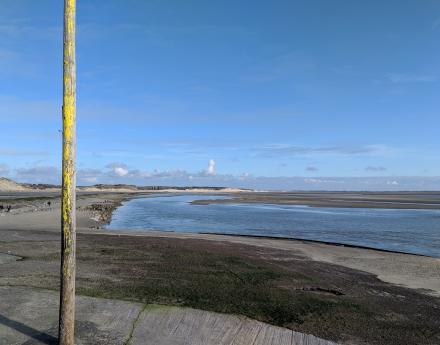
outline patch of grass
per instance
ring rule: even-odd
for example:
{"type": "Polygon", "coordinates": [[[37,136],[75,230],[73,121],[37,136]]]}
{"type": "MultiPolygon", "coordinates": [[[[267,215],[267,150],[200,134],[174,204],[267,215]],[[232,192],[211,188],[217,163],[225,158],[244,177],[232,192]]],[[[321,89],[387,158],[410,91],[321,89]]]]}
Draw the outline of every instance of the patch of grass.
{"type": "Polygon", "coordinates": [[[101,279],[93,281],[78,279],[78,293],[98,297],[122,299],[141,302],[147,304],[162,304],[182,306],[233,314],[239,314],[280,326],[289,327],[295,324],[299,325],[311,316],[321,318],[337,310],[354,310],[351,304],[335,299],[285,287],[310,281],[309,277],[302,273],[293,271],[261,260],[240,255],[225,254],[202,249],[170,246],[143,248],[132,247],[128,251],[122,246],[108,248],[101,248],[92,252],[81,249],[78,256],[80,262],[88,263],[100,256],[118,265],[105,270],[101,279]]]}
{"type": "MultiPolygon", "coordinates": [[[[287,251],[213,241],[125,236],[112,236],[78,233],[77,294],[97,297],[121,299],[157,306],[165,305],[190,307],[212,311],[243,315],[275,325],[337,341],[379,345],[397,344],[414,345],[431,345],[440,344],[439,300],[415,291],[382,282],[372,275],[335,265],[308,260],[287,251]],[[331,291],[341,291],[340,295],[331,291]]],[[[57,288],[59,284],[59,258],[58,241],[40,242],[16,242],[0,243],[0,249],[26,255],[25,267],[34,267],[25,274],[18,276],[16,270],[3,271],[2,284],[34,286],[45,288],[57,288]]]]}

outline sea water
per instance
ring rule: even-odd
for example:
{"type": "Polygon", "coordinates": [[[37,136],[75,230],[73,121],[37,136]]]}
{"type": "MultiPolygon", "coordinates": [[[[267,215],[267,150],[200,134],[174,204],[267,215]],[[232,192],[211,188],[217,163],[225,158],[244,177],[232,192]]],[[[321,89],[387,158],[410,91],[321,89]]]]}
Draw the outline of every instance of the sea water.
{"type": "Polygon", "coordinates": [[[214,204],[204,205],[190,204],[195,200],[221,199],[226,197],[212,195],[170,195],[142,197],[135,198],[126,202],[115,211],[111,223],[106,227],[111,230],[140,231],[158,230],[163,231],[219,233],[246,235],[282,237],[345,244],[440,257],[440,210],[433,210],[350,208],[316,207],[254,203],[248,204],[214,204]]]}

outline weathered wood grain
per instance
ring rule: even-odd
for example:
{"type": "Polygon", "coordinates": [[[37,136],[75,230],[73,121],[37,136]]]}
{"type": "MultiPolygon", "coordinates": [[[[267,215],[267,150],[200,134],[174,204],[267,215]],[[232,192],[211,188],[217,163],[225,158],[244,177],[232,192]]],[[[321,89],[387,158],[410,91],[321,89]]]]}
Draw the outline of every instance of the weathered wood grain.
{"type": "Polygon", "coordinates": [[[76,263],[76,126],[76,53],[75,49],[76,29],[76,0],[64,0],[64,33],[63,56],[63,105],[62,109],[63,127],[62,166],[62,215],[61,222],[62,226],[61,251],[61,275],[60,298],[59,327],[59,345],[74,345],[75,309],[75,285],[76,263]]]}

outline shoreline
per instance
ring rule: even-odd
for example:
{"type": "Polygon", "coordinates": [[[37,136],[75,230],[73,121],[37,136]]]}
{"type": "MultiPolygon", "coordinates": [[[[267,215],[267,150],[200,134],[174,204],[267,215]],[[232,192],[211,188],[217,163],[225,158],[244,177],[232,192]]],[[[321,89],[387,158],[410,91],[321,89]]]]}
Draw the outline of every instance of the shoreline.
{"type": "MultiPolygon", "coordinates": [[[[146,231],[118,229],[106,230],[105,225],[109,224],[114,210],[123,202],[138,197],[140,193],[87,193],[78,195],[78,202],[77,221],[78,233],[125,236],[162,237],[189,239],[207,239],[211,241],[223,241],[249,244],[259,247],[269,246],[287,250],[299,250],[304,255],[314,260],[327,262],[364,271],[378,276],[381,280],[406,286],[411,288],[431,290],[436,295],[440,296],[440,258],[427,255],[389,250],[365,246],[305,239],[238,234],[195,232],[160,231],[150,230],[146,231]]],[[[59,231],[60,227],[59,198],[54,200],[51,208],[32,209],[33,205],[25,212],[8,215],[4,213],[0,214],[0,230],[47,231],[59,231]]],[[[156,193],[143,194],[154,197],[156,193]]]]}
{"type": "Polygon", "coordinates": [[[306,239],[300,238],[271,236],[263,235],[232,234],[230,233],[212,232],[214,233],[204,232],[196,232],[196,233],[205,235],[209,234],[216,235],[231,236],[252,238],[261,239],[281,240],[292,241],[296,241],[308,243],[316,243],[321,244],[338,247],[343,247],[361,249],[372,250],[380,252],[389,253],[409,255],[429,258],[440,259],[440,257],[423,254],[416,253],[402,252],[404,251],[391,250],[373,247],[359,245],[342,243],[338,242],[331,242],[319,240],[306,239]]]}
{"type": "MultiPolygon", "coordinates": [[[[275,236],[259,234],[234,233],[218,231],[209,232],[201,230],[191,230],[179,231],[179,229],[172,230],[156,228],[119,228],[110,229],[106,228],[111,222],[112,218],[110,217],[108,222],[103,224],[103,227],[110,231],[137,232],[147,232],[149,231],[158,232],[162,231],[167,232],[174,232],[178,233],[183,232],[201,234],[213,234],[234,236],[251,237],[266,239],[278,239],[303,241],[313,243],[319,243],[343,247],[364,249],[392,253],[411,255],[434,258],[440,258],[440,254],[421,251],[415,252],[400,250],[397,248],[382,248],[377,246],[352,243],[341,242],[329,240],[329,241],[310,238],[293,237],[283,236],[275,236]]],[[[196,200],[188,202],[191,205],[206,205],[214,203],[215,204],[233,204],[234,195],[229,195],[231,199],[196,200]]],[[[325,206],[295,205],[288,204],[290,206],[307,207],[314,208],[327,207],[325,206]]],[[[432,209],[424,209],[418,208],[412,209],[404,208],[408,211],[432,211],[432,209]]],[[[162,195],[149,194],[144,197],[152,198],[157,197],[165,197],[162,195]]],[[[260,204],[257,200],[250,204],[260,204]]],[[[273,203],[269,205],[279,205],[281,204],[273,203]]],[[[143,196],[134,196],[133,198],[137,198],[143,196]]],[[[132,198],[127,198],[128,202],[132,198]]],[[[175,194],[171,194],[170,196],[175,196],[175,194]]],[[[191,195],[195,193],[187,193],[191,195]]],[[[244,204],[244,202],[238,204],[244,204]]]]}
{"type": "MultiPolygon", "coordinates": [[[[315,192],[311,191],[305,192],[292,192],[251,191],[247,190],[227,188],[211,189],[196,188],[178,189],[126,189],[122,188],[104,189],[87,187],[78,189],[77,196],[122,195],[129,195],[131,199],[142,195],[159,196],[169,193],[175,194],[226,195],[232,197],[227,199],[197,200],[191,203],[201,205],[227,203],[255,203],[281,205],[339,208],[403,209],[422,210],[440,210],[440,192],[332,192],[315,192]]],[[[13,200],[40,199],[48,198],[55,199],[60,197],[60,191],[52,189],[37,189],[33,190],[11,191],[0,191],[0,202],[6,203],[13,200]]]]}
{"type": "Polygon", "coordinates": [[[281,193],[269,192],[257,192],[249,193],[243,192],[238,194],[231,194],[232,198],[228,199],[208,200],[197,200],[191,203],[199,205],[218,204],[250,204],[254,203],[297,206],[305,206],[321,208],[359,208],[382,209],[413,209],[440,210],[440,192],[407,192],[403,193],[391,192],[285,192],[281,193]]]}
{"type": "Polygon", "coordinates": [[[325,262],[365,272],[374,275],[379,279],[385,282],[402,286],[433,296],[440,297],[440,258],[430,256],[382,250],[373,248],[333,244],[319,241],[271,237],[267,237],[213,233],[164,231],[124,231],[124,229],[110,230],[92,232],[98,235],[123,237],[158,238],[167,238],[191,240],[203,240],[215,242],[236,243],[258,247],[279,249],[289,251],[299,252],[305,257],[320,262],[325,262]]]}
{"type": "MultiPolygon", "coordinates": [[[[202,196],[206,194],[221,195],[225,194],[231,196],[230,199],[196,200],[189,204],[206,205],[213,203],[229,203],[236,202],[237,193],[244,193],[243,191],[237,192],[230,192],[203,190],[200,192],[184,190],[176,190],[170,191],[166,190],[152,191],[121,192],[103,191],[84,191],[77,194],[77,200],[84,200],[96,199],[95,202],[89,203],[85,206],[77,205],[77,209],[78,213],[86,211],[94,215],[88,217],[97,224],[90,229],[103,229],[107,231],[121,231],[125,233],[161,232],[182,233],[174,230],[138,229],[134,230],[130,229],[109,229],[104,228],[111,223],[114,212],[126,202],[137,198],[148,197],[164,197],[164,194],[199,194],[202,196]]],[[[440,257],[426,254],[408,252],[347,243],[281,236],[259,235],[218,232],[193,231],[188,233],[205,235],[220,235],[240,237],[294,241],[299,241],[329,245],[340,247],[354,248],[370,250],[375,250],[380,252],[401,254],[440,259],[440,257]]],[[[10,193],[2,192],[0,195],[0,203],[10,203],[24,209],[19,213],[38,212],[45,208],[39,209],[34,207],[35,204],[46,204],[49,200],[56,206],[60,201],[60,196],[51,193],[47,195],[29,196],[27,192],[10,193]],[[24,206],[19,204],[24,202],[24,206]]],[[[315,208],[328,207],[303,204],[294,204],[270,203],[273,205],[284,205],[301,206],[315,208]]],[[[424,210],[424,208],[415,208],[407,210],[424,210]]],[[[0,212],[0,216],[4,216],[6,212],[0,212]]],[[[256,200],[250,203],[261,203],[256,200]]],[[[423,193],[430,195],[435,192],[423,193]]],[[[333,208],[345,208],[335,206],[333,208]]],[[[309,193],[317,194],[314,191],[309,193]]],[[[332,193],[333,192],[327,192],[323,194],[332,193]]],[[[428,208],[425,210],[433,210],[428,208]]],[[[409,194],[405,192],[404,195],[409,194]]]]}
{"type": "Polygon", "coordinates": [[[240,237],[253,239],[272,240],[277,240],[298,242],[322,244],[330,246],[369,250],[387,253],[407,255],[419,257],[423,257],[436,259],[440,259],[440,256],[435,256],[424,254],[407,252],[373,247],[339,242],[333,242],[318,240],[291,237],[260,235],[240,234],[236,233],[216,232],[194,231],[185,231],[163,230],[144,228],[134,229],[118,228],[112,229],[104,228],[108,223],[103,225],[102,230],[104,230],[110,234],[125,235],[135,235],[140,236],[145,233],[161,233],[184,234],[192,234],[221,236],[240,237]]]}
{"type": "MultiPolygon", "coordinates": [[[[102,228],[105,218],[118,203],[136,196],[132,194],[103,193],[90,195],[79,195],[77,217],[77,295],[104,298],[108,301],[125,301],[187,307],[228,314],[242,315],[277,326],[346,344],[434,344],[436,339],[439,322],[437,316],[440,305],[440,259],[431,257],[304,240],[229,234],[162,232],[155,231],[141,232],[106,230],[102,228]]],[[[19,286],[27,287],[31,293],[39,289],[57,290],[59,286],[60,218],[59,200],[54,200],[50,208],[44,203],[27,205],[26,212],[3,214],[0,220],[0,286],[7,286],[11,301],[20,300],[19,286]]]]}
{"type": "MultiPolygon", "coordinates": [[[[294,243],[280,240],[243,239],[226,236],[159,234],[133,236],[122,234],[111,235],[83,229],[78,233],[77,278],[77,293],[79,300],[85,296],[103,298],[109,303],[125,301],[193,308],[226,314],[242,315],[277,326],[345,344],[358,345],[372,343],[379,345],[404,343],[410,345],[427,344],[424,334],[434,334],[437,325],[436,312],[440,306],[440,299],[420,291],[382,282],[373,275],[340,265],[307,257],[300,248],[321,250],[317,244],[294,243]],[[423,333],[411,334],[413,328],[419,328],[423,333]],[[400,332],[402,321],[409,331],[400,332]],[[387,331],[383,333],[383,321],[387,326],[387,331]],[[427,313],[420,317],[420,310],[427,313]]],[[[8,287],[8,299],[15,305],[20,305],[20,288],[27,287],[30,295],[42,289],[57,290],[59,282],[59,231],[37,231],[28,229],[19,231],[0,230],[3,239],[0,243],[0,251],[24,258],[3,263],[0,267],[0,286],[8,287]]],[[[42,316],[46,312],[44,306],[41,310],[42,316]]]]}

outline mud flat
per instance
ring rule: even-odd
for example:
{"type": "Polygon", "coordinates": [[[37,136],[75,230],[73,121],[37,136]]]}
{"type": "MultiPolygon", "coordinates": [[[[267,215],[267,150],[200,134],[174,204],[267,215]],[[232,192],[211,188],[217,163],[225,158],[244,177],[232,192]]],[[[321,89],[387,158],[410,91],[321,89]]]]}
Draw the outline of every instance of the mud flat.
{"type": "Polygon", "coordinates": [[[239,194],[235,194],[233,198],[229,199],[207,200],[198,200],[193,203],[197,204],[230,203],[262,203],[292,205],[302,205],[318,207],[366,208],[423,209],[440,209],[440,192],[243,192],[239,194]]]}

